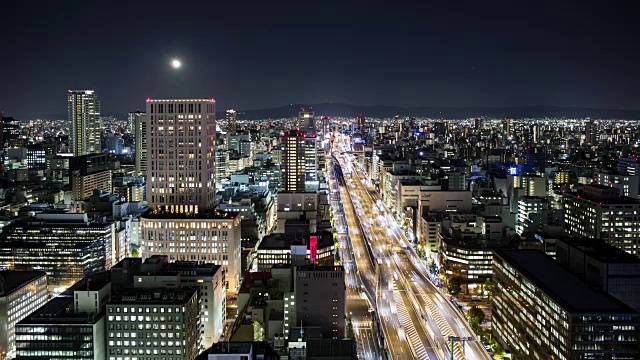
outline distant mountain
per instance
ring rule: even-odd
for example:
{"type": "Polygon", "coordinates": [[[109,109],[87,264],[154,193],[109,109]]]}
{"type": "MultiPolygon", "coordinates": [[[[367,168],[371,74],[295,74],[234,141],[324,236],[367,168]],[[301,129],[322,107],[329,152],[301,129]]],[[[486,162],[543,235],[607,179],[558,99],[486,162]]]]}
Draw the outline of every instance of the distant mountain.
{"type": "MultiPolygon", "coordinates": [[[[302,107],[312,107],[317,115],[354,117],[361,114],[368,117],[383,118],[392,117],[396,115],[405,116],[453,119],[462,119],[480,116],[495,117],[526,118],[539,118],[546,117],[563,118],[583,118],[590,117],[596,119],[640,119],[640,110],[610,109],[582,108],[547,106],[490,107],[401,107],[380,105],[370,106],[353,105],[341,103],[321,103],[319,104],[293,104],[274,108],[238,111],[238,119],[256,119],[295,117],[302,107]]],[[[220,112],[216,118],[224,119],[224,113],[220,112]]]]}

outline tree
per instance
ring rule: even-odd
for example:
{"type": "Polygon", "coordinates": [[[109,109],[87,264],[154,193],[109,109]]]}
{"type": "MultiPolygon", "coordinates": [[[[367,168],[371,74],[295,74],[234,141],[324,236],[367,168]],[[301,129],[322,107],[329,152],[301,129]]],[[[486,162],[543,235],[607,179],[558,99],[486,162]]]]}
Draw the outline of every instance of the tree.
{"type": "Polygon", "coordinates": [[[484,313],[481,309],[476,306],[473,306],[468,310],[466,315],[468,320],[471,327],[476,333],[480,333],[481,328],[480,327],[485,318],[485,314],[484,313]]]}
{"type": "Polygon", "coordinates": [[[437,264],[436,264],[435,260],[431,259],[430,263],[428,264],[430,273],[435,276],[438,274],[437,264]]]}
{"type": "Polygon", "coordinates": [[[134,248],[133,250],[132,248],[131,255],[132,257],[136,258],[140,257],[139,250],[134,248]]]}
{"type": "Polygon", "coordinates": [[[348,318],[347,316],[347,333],[346,335],[348,340],[353,340],[355,339],[355,335],[352,322],[350,315],[348,318]]]}
{"type": "Polygon", "coordinates": [[[493,284],[491,278],[487,278],[484,283],[484,289],[487,294],[489,298],[491,298],[493,289],[493,284]]]}
{"type": "Polygon", "coordinates": [[[458,294],[461,290],[461,283],[459,278],[455,277],[451,279],[450,279],[448,283],[449,290],[453,295],[458,294]]]}

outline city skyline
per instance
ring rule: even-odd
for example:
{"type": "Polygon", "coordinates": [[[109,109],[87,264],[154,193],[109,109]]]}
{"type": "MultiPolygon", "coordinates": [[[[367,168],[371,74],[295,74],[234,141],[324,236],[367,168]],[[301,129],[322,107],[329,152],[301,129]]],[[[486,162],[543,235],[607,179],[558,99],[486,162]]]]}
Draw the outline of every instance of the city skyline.
{"type": "Polygon", "coordinates": [[[622,4],[616,8],[590,1],[579,5],[542,3],[536,7],[520,9],[506,3],[483,4],[465,3],[463,14],[449,5],[385,4],[311,4],[308,10],[289,3],[235,5],[227,3],[201,7],[199,13],[214,13],[212,18],[163,11],[162,3],[149,7],[142,3],[128,4],[127,13],[145,13],[132,22],[116,7],[99,9],[96,5],[66,2],[54,8],[51,4],[26,8],[21,4],[2,4],[8,27],[16,29],[11,35],[3,33],[4,53],[13,54],[0,60],[3,78],[11,85],[0,90],[1,110],[22,119],[65,112],[54,98],[41,96],[74,88],[92,89],[101,95],[104,113],[126,113],[142,106],[138,99],[200,96],[215,96],[220,109],[250,109],[269,108],[292,103],[308,104],[330,102],[372,105],[410,106],[513,106],[538,105],[625,109],[636,109],[640,92],[633,86],[640,78],[634,64],[633,28],[637,27],[622,4]],[[97,10],[113,24],[93,27],[91,32],[76,32],[74,42],[68,42],[65,35],[88,20],[97,10]],[[156,24],[168,19],[171,13],[170,26],[158,28],[156,24]],[[48,57],[47,66],[37,66],[42,57],[48,57]],[[302,47],[307,55],[303,59],[296,56],[302,47]],[[171,67],[172,60],[180,60],[180,68],[171,67]],[[42,98],[34,107],[32,97],[42,98]],[[210,39],[203,46],[200,39],[210,39]],[[25,47],[35,42],[39,47],[25,47]]]}

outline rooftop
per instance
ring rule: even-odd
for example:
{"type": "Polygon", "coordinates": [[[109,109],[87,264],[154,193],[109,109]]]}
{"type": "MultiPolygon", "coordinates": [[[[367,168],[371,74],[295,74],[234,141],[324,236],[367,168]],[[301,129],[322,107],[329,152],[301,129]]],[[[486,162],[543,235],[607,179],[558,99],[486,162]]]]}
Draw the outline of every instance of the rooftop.
{"type": "Polygon", "coordinates": [[[11,293],[17,290],[27,284],[41,277],[47,276],[44,271],[18,271],[8,270],[6,271],[0,271],[0,296],[11,293]]]}
{"type": "Polygon", "coordinates": [[[636,314],[636,311],[607,293],[596,291],[580,278],[566,270],[560,265],[538,250],[496,250],[494,254],[505,260],[522,275],[566,310],[573,314],[588,313],[595,314],[599,313],[616,314],[636,314]]]}
{"type": "Polygon", "coordinates": [[[168,289],[169,288],[132,289],[128,289],[114,295],[112,297],[108,304],[108,305],[129,304],[183,304],[191,299],[195,294],[197,290],[194,286],[190,288],[168,289]]]}
{"type": "Polygon", "coordinates": [[[223,212],[215,210],[209,210],[201,211],[197,213],[175,213],[166,211],[156,210],[152,210],[150,209],[142,215],[142,218],[151,219],[174,219],[178,220],[185,219],[232,219],[237,218],[239,213],[235,212],[223,212]]]}
{"type": "Polygon", "coordinates": [[[571,238],[567,237],[556,240],[562,242],[583,252],[589,256],[604,263],[629,263],[640,264],[640,258],[637,257],[609,244],[602,240],[591,238],[571,238]]]}

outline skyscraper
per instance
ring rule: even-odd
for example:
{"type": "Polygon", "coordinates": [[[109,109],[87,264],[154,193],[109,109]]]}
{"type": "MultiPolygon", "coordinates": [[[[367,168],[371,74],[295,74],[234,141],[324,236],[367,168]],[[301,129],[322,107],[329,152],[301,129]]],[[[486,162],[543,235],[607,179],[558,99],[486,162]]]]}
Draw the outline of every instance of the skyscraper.
{"type": "Polygon", "coordinates": [[[135,167],[136,175],[146,177],[147,171],[147,127],[148,123],[146,114],[141,111],[129,113],[130,119],[132,118],[135,129],[135,167]]]}
{"type": "Polygon", "coordinates": [[[71,124],[70,144],[72,153],[77,156],[100,152],[101,148],[100,137],[101,133],[100,112],[100,103],[97,94],[92,90],[69,90],[68,95],[68,118],[71,124]]]}
{"type": "Polygon", "coordinates": [[[237,131],[236,116],[236,111],[232,109],[230,109],[226,111],[226,119],[227,133],[231,136],[235,135],[237,131]]]}
{"type": "Polygon", "coordinates": [[[596,144],[597,140],[597,123],[596,125],[593,121],[589,121],[585,123],[585,143],[589,145],[592,145],[596,144]]]}
{"type": "Polygon", "coordinates": [[[305,158],[306,142],[303,134],[295,130],[290,130],[284,137],[284,143],[286,148],[283,154],[283,158],[281,170],[282,174],[282,186],[284,192],[305,192],[305,173],[306,167],[305,158]]]}
{"type": "Polygon", "coordinates": [[[315,134],[316,132],[315,121],[315,117],[314,112],[312,108],[307,108],[309,109],[302,108],[299,114],[298,118],[298,122],[300,130],[305,132],[309,134],[315,134]]]}
{"type": "Polygon", "coordinates": [[[202,210],[212,208],[215,203],[215,142],[216,138],[215,99],[172,99],[156,100],[148,99],[146,112],[149,117],[147,151],[148,162],[150,166],[147,170],[147,198],[149,207],[179,213],[197,213],[199,208],[202,210]]]}

